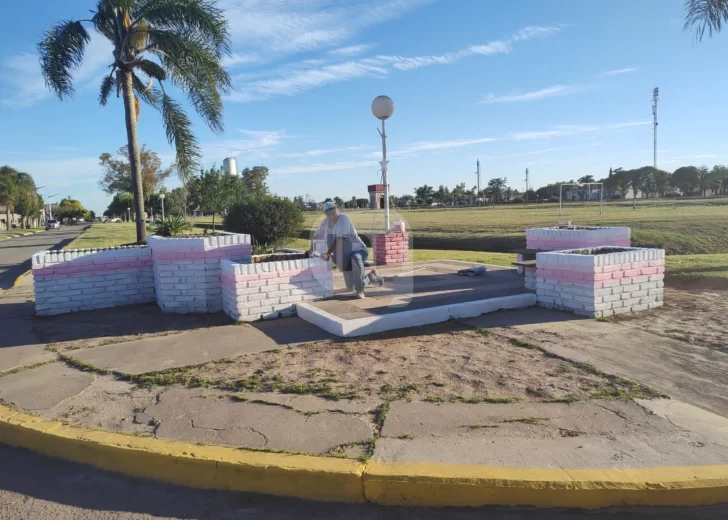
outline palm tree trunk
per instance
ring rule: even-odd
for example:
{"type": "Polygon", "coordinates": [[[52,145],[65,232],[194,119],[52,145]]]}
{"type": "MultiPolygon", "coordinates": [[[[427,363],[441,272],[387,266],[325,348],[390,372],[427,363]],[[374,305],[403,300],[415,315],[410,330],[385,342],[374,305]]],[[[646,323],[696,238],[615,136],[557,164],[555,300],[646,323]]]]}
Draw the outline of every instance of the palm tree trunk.
{"type": "Polygon", "coordinates": [[[137,243],[140,244],[146,243],[146,228],[143,190],[140,163],[140,152],[138,143],[136,109],[135,98],[133,90],[132,71],[121,71],[122,86],[130,163],[134,192],[136,219],[136,227],[137,243]]]}

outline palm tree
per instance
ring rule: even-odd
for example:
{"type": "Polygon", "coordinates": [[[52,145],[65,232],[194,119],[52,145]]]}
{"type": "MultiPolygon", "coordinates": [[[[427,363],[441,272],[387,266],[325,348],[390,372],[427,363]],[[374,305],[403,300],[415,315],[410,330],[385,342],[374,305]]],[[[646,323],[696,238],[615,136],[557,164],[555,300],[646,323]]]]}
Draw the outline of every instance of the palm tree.
{"type": "Polygon", "coordinates": [[[695,27],[696,32],[695,36],[697,41],[701,41],[707,28],[708,33],[708,37],[712,37],[713,32],[719,33],[724,23],[728,23],[728,0],[686,0],[685,3],[686,14],[684,26],[684,30],[689,30],[695,27]]]}
{"type": "Polygon", "coordinates": [[[123,98],[127,136],[135,200],[137,243],[146,242],[144,202],[137,131],[137,122],[140,112],[140,99],[161,113],[169,143],[176,147],[176,167],[184,181],[196,172],[200,152],[197,140],[191,131],[191,121],[180,105],[168,95],[163,82],[168,81],[183,91],[197,112],[214,132],[223,132],[223,106],[221,96],[229,90],[232,81],[221,64],[222,57],[230,53],[229,33],[223,13],[211,0],[98,0],[89,20],[67,20],[52,26],[38,45],[42,70],[47,86],[62,99],[73,96],[72,73],[82,62],[86,45],[91,38],[84,25],[89,25],[113,44],[113,60],[109,65],[110,72],[101,83],[99,102],[104,107],[112,91],[123,98]]]}

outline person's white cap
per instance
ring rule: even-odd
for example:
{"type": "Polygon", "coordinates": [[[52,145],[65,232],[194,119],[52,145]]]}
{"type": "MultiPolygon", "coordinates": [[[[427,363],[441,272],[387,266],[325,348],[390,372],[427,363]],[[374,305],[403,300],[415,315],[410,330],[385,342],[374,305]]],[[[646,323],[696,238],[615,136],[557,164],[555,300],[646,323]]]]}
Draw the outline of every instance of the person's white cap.
{"type": "Polygon", "coordinates": [[[336,208],[335,204],[333,202],[329,201],[327,202],[325,202],[323,206],[323,210],[324,212],[328,212],[336,208]]]}

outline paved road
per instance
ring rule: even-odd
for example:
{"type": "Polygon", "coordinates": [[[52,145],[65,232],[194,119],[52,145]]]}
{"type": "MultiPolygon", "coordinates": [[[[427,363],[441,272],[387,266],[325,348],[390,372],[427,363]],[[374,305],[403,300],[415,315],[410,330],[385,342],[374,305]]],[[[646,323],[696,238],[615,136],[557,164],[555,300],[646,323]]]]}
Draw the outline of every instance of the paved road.
{"type": "Polygon", "coordinates": [[[63,227],[59,230],[43,232],[21,237],[0,241],[0,291],[12,286],[16,278],[31,267],[31,258],[34,253],[43,250],[63,247],[81,233],[88,226],[73,226],[63,227]]]}
{"type": "Polygon", "coordinates": [[[289,520],[298,518],[376,520],[410,519],[435,520],[472,520],[486,518],[497,520],[577,520],[594,520],[623,518],[673,520],[685,518],[715,520],[728,517],[728,506],[685,509],[681,508],[617,508],[589,512],[574,510],[537,510],[529,508],[447,509],[424,509],[388,508],[365,504],[353,505],[318,503],[248,494],[201,491],[124,477],[45,457],[26,451],[0,445],[0,519],[59,520],[93,520],[210,519],[222,520],[243,519],[289,520]]]}

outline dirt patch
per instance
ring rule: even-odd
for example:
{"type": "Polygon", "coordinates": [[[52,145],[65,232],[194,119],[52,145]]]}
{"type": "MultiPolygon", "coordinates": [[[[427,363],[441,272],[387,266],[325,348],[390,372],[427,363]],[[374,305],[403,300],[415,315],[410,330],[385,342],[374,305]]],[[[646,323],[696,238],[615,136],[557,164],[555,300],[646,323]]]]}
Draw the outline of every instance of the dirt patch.
{"type": "Polygon", "coordinates": [[[631,326],[655,334],[664,336],[728,353],[728,325],[725,318],[728,313],[728,293],[719,291],[701,290],[681,290],[666,288],[664,296],[664,306],[650,311],[616,316],[615,321],[619,323],[627,323],[631,326]]]}
{"type": "Polygon", "coordinates": [[[624,396],[635,390],[634,385],[626,381],[611,379],[588,365],[576,364],[546,355],[531,344],[517,344],[486,331],[476,331],[451,323],[419,329],[421,333],[363,340],[315,344],[242,356],[226,363],[210,364],[193,370],[185,375],[191,382],[209,381],[214,385],[231,391],[278,392],[300,394],[314,394],[333,399],[360,397],[376,397],[387,400],[402,399],[421,399],[435,402],[458,401],[468,402],[569,401],[608,396],[624,396]]]}

